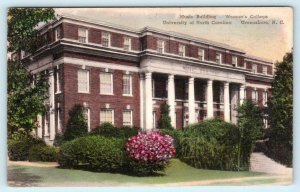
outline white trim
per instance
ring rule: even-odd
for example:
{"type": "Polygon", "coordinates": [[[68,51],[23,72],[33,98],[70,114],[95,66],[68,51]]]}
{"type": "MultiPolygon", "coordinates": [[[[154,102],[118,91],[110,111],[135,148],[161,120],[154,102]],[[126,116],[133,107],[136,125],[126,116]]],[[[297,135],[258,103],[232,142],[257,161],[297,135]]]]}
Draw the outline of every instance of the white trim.
{"type": "Polygon", "coordinates": [[[270,86],[266,85],[256,84],[246,82],[246,87],[249,87],[262,89],[266,90],[271,88],[271,84],[270,86]]]}
{"type": "Polygon", "coordinates": [[[121,70],[125,71],[127,70],[133,72],[139,72],[139,68],[138,67],[126,66],[114,63],[107,63],[95,61],[93,61],[82,59],[75,58],[69,57],[64,57],[62,58],[54,61],[54,65],[56,65],[64,63],[78,65],[85,65],[91,67],[104,68],[108,68],[114,70],[121,70]]]}
{"type": "Polygon", "coordinates": [[[272,66],[273,68],[273,63],[263,61],[251,59],[246,57],[243,59],[246,61],[250,61],[251,62],[260,64],[265,65],[272,66]]]}

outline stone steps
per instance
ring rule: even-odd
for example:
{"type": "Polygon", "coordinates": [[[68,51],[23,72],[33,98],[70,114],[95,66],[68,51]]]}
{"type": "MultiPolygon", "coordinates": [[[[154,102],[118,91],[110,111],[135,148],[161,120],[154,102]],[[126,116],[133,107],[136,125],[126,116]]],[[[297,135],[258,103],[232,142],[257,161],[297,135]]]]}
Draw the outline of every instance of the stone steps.
{"type": "Polygon", "coordinates": [[[292,168],[289,168],[276,162],[262,153],[260,152],[255,152],[257,153],[252,153],[250,157],[250,170],[254,172],[260,172],[272,174],[285,175],[292,175],[292,168]]]}

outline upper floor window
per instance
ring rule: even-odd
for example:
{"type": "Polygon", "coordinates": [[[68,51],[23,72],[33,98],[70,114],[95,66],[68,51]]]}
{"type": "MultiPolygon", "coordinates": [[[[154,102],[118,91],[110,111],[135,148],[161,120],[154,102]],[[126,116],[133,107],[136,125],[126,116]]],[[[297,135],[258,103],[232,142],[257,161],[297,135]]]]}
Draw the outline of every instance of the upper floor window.
{"type": "Polygon", "coordinates": [[[185,55],[185,46],[181,44],[179,46],[179,55],[184,57],[185,55]]]}
{"type": "Polygon", "coordinates": [[[100,75],[100,93],[103,94],[109,94],[109,95],[113,94],[113,74],[108,72],[101,72],[100,75]]]}
{"type": "Polygon", "coordinates": [[[114,110],[112,109],[101,109],[100,112],[100,124],[105,123],[109,123],[114,124],[114,110]]]}
{"type": "Polygon", "coordinates": [[[262,66],[262,70],[263,74],[267,74],[267,66],[262,66]]]}
{"type": "Polygon", "coordinates": [[[221,63],[222,57],[221,53],[220,52],[216,52],[216,63],[221,63]]]}
{"type": "Polygon", "coordinates": [[[129,37],[124,37],[124,49],[130,51],[131,49],[131,38],[129,37]]]}
{"type": "Polygon", "coordinates": [[[62,31],[61,27],[57,27],[55,30],[55,41],[56,41],[62,38],[62,31]]]}
{"type": "Polygon", "coordinates": [[[88,30],[84,28],[79,28],[78,31],[78,38],[79,42],[83,43],[87,43],[88,42],[87,38],[88,34],[88,30]]]}
{"type": "Polygon", "coordinates": [[[111,45],[111,37],[110,33],[106,32],[103,32],[102,35],[102,46],[106,47],[110,47],[111,45]]]}
{"type": "Polygon", "coordinates": [[[237,66],[238,60],[237,56],[232,56],[232,64],[235,68],[237,66]]]}
{"type": "Polygon", "coordinates": [[[90,71],[81,69],[79,70],[78,71],[78,92],[81,93],[88,93],[89,91],[89,72],[90,71]]]}
{"type": "Polygon", "coordinates": [[[200,61],[203,61],[204,59],[204,52],[205,54],[204,49],[200,48],[198,50],[198,57],[200,61]]]}
{"type": "Polygon", "coordinates": [[[130,95],[128,96],[132,95],[132,78],[130,74],[124,74],[123,77],[123,95],[130,95]]]}
{"type": "Polygon", "coordinates": [[[253,73],[257,73],[257,65],[256,64],[252,64],[252,71],[253,73]]]}
{"type": "Polygon", "coordinates": [[[164,48],[165,46],[165,42],[161,40],[158,40],[157,43],[157,49],[158,53],[164,53],[165,52],[164,48]]]}
{"type": "Polygon", "coordinates": [[[123,112],[123,126],[132,126],[132,110],[126,110],[124,111],[123,112]]]}

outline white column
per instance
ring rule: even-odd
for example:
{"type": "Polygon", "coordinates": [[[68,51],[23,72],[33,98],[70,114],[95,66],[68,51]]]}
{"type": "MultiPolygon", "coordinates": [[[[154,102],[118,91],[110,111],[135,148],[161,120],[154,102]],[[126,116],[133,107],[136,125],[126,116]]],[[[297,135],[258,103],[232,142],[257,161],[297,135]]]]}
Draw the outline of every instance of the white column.
{"type": "Polygon", "coordinates": [[[242,105],[244,101],[245,97],[245,85],[241,85],[240,88],[239,94],[240,98],[239,97],[240,101],[240,105],[242,105]]]}
{"type": "Polygon", "coordinates": [[[209,118],[213,118],[214,114],[213,116],[213,81],[209,79],[207,82],[207,116],[208,120],[209,118]]]}
{"type": "Polygon", "coordinates": [[[224,82],[224,119],[226,122],[230,122],[230,104],[229,89],[229,84],[228,82],[224,82]]]}
{"type": "Polygon", "coordinates": [[[145,90],[144,87],[145,79],[144,74],[140,74],[140,126],[142,130],[145,128],[144,117],[144,108],[145,104],[144,99],[144,94],[145,90]]]}
{"type": "Polygon", "coordinates": [[[54,78],[53,69],[49,71],[49,92],[50,108],[50,126],[50,140],[54,140],[55,136],[55,105],[54,84],[54,78]]]}
{"type": "Polygon", "coordinates": [[[152,73],[150,72],[146,72],[145,75],[145,125],[144,129],[146,129],[148,131],[153,129],[153,109],[152,92],[152,73]]]}
{"type": "Polygon", "coordinates": [[[41,115],[37,115],[38,126],[37,129],[37,135],[40,139],[41,138],[43,137],[42,133],[43,135],[42,130],[42,125],[43,127],[42,120],[42,116],[41,115]]]}
{"type": "Polygon", "coordinates": [[[189,124],[191,124],[195,123],[195,102],[194,85],[194,79],[193,77],[189,77],[188,92],[188,104],[189,108],[188,106],[189,114],[189,124]]]}
{"type": "Polygon", "coordinates": [[[170,111],[171,125],[175,128],[176,128],[175,121],[176,123],[175,118],[176,118],[175,115],[175,90],[174,75],[170,74],[168,76],[168,83],[167,87],[168,91],[168,104],[170,107],[170,111]]]}

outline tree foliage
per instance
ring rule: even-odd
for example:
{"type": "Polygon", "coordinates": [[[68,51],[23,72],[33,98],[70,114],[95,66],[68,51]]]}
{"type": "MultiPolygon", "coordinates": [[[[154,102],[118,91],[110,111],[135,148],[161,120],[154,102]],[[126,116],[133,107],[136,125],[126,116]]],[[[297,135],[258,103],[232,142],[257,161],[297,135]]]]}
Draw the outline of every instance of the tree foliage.
{"type": "Polygon", "coordinates": [[[170,112],[169,105],[165,103],[163,103],[163,105],[162,103],[160,107],[161,113],[161,117],[159,123],[159,127],[162,129],[173,129],[172,125],[171,124],[171,119],[169,114],[170,112]]]}
{"type": "Polygon", "coordinates": [[[40,40],[38,36],[38,32],[37,27],[42,22],[44,23],[50,20],[54,19],[55,14],[54,13],[54,9],[50,8],[10,8],[8,11],[7,22],[8,20],[8,51],[13,52],[22,50],[28,52],[34,52],[38,47],[40,40]]]}
{"type": "Polygon", "coordinates": [[[84,109],[82,105],[78,104],[77,104],[70,110],[69,114],[69,118],[64,135],[64,139],[67,140],[72,140],[79,137],[86,135],[88,131],[88,126],[86,120],[84,116],[84,109]]]}
{"type": "MultiPolygon", "coordinates": [[[[47,96],[46,94],[48,86],[46,76],[41,73],[37,79],[35,79],[34,87],[32,83],[32,75],[21,61],[14,61],[8,60],[7,64],[8,74],[8,87],[7,91],[8,95],[8,134],[15,132],[17,129],[22,128],[29,132],[36,127],[36,123],[35,119],[37,115],[43,113],[45,109],[43,103],[47,96]]],[[[54,18],[54,10],[50,8],[9,8],[7,18],[8,26],[8,35],[7,33],[8,49],[9,52],[19,52],[22,50],[28,52],[33,52],[38,48],[39,42],[37,27],[39,23],[48,21],[54,18]]]]}
{"type": "Polygon", "coordinates": [[[47,94],[46,94],[48,86],[46,78],[46,75],[42,74],[34,81],[31,82],[31,75],[24,66],[18,61],[8,61],[8,101],[7,105],[8,113],[8,133],[10,134],[16,131],[20,128],[24,128],[29,133],[32,129],[36,128],[36,115],[41,114],[45,111],[44,101],[47,97],[47,94]]]}
{"type": "Polygon", "coordinates": [[[239,162],[244,165],[240,165],[240,167],[244,167],[247,169],[249,165],[250,157],[251,154],[255,146],[255,144],[257,140],[262,138],[263,136],[263,123],[262,112],[260,108],[256,106],[250,101],[246,101],[239,108],[238,110],[239,114],[238,124],[237,125],[240,131],[240,135],[241,135],[240,139],[239,154],[239,162]]]}
{"type": "Polygon", "coordinates": [[[293,52],[286,54],[283,58],[282,62],[276,62],[275,76],[272,85],[272,96],[268,102],[270,119],[270,126],[271,128],[269,138],[269,152],[272,157],[280,162],[290,166],[292,165],[293,134],[293,123],[292,125],[293,117],[293,52]]]}

